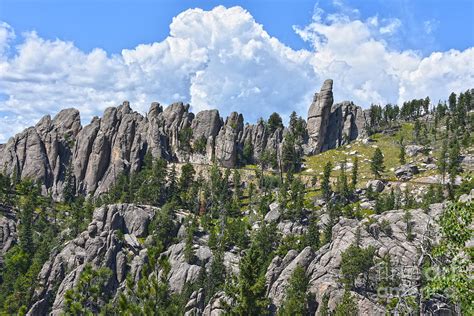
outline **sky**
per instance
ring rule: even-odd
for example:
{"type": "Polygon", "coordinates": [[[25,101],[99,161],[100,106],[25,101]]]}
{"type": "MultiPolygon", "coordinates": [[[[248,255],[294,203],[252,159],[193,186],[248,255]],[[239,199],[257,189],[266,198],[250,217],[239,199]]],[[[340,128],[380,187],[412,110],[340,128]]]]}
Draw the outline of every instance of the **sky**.
{"type": "Polygon", "coordinates": [[[350,0],[234,1],[68,0],[0,0],[0,144],[29,125],[34,125],[44,114],[54,115],[63,108],[74,107],[80,109],[83,124],[87,124],[93,116],[102,114],[106,107],[118,105],[128,99],[135,110],[145,114],[153,100],[165,105],[179,101],[190,103],[193,112],[216,107],[224,117],[234,110],[243,113],[246,121],[253,122],[276,111],[286,119],[293,110],[305,117],[313,95],[327,77],[334,80],[335,101],[351,100],[366,109],[371,104],[401,103],[406,100],[429,96],[435,102],[446,99],[450,92],[461,92],[474,86],[474,0],[350,0]]]}

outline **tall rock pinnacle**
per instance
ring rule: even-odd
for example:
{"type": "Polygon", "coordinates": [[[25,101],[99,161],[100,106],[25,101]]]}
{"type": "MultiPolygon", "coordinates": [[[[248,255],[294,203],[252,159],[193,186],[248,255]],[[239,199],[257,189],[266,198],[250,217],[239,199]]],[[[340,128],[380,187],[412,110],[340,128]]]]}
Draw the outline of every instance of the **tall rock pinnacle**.
{"type": "Polygon", "coordinates": [[[307,128],[309,137],[308,146],[311,150],[310,154],[315,154],[321,152],[325,139],[328,127],[329,117],[334,100],[332,91],[333,83],[333,79],[326,79],[319,93],[315,94],[313,101],[309,109],[308,114],[307,128]]]}

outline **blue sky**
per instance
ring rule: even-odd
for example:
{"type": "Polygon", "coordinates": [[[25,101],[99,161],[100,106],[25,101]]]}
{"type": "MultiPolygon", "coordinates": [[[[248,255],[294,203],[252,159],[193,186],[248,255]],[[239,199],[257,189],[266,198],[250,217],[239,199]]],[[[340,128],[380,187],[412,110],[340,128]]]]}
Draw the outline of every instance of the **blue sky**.
{"type": "Polygon", "coordinates": [[[466,0],[409,0],[231,1],[176,1],[50,0],[44,1],[0,0],[0,143],[46,114],[53,115],[66,106],[80,108],[84,125],[95,115],[100,115],[104,109],[128,99],[136,110],[145,113],[152,100],[167,104],[177,101],[190,102],[194,111],[217,107],[224,116],[232,110],[243,112],[246,119],[251,122],[274,111],[286,116],[293,110],[305,116],[312,95],[327,77],[335,79],[335,101],[349,99],[364,107],[373,103],[402,102],[407,99],[431,96],[433,100],[444,99],[450,91],[460,91],[474,87],[474,1],[466,0]]]}
{"type": "MultiPolygon", "coordinates": [[[[0,0],[0,19],[10,24],[18,33],[35,30],[45,38],[56,38],[72,41],[80,48],[86,51],[100,47],[111,53],[120,53],[123,48],[132,48],[141,43],[149,43],[162,40],[168,35],[170,22],[174,16],[187,9],[197,7],[209,10],[218,5],[229,7],[239,5],[250,11],[258,23],[262,23],[268,33],[294,49],[307,48],[307,44],[293,32],[293,25],[304,25],[311,20],[315,5],[328,9],[334,9],[333,1],[295,0],[209,1],[143,0],[126,1],[122,0],[43,0],[0,0]]],[[[347,0],[345,5],[358,9],[363,19],[376,15],[387,17],[398,17],[405,23],[398,46],[401,49],[415,49],[428,53],[434,50],[448,50],[452,48],[463,50],[474,45],[474,0],[347,0]],[[433,25],[432,36],[420,41],[417,36],[423,28],[424,21],[431,21],[433,25]]]]}

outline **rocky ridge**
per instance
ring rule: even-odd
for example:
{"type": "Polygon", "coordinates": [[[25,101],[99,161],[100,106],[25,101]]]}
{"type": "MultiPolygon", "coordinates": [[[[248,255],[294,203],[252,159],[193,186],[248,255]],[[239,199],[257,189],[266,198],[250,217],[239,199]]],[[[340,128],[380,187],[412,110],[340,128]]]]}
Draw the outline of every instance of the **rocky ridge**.
{"type": "MultiPolygon", "coordinates": [[[[144,116],[131,110],[129,102],[125,101],[122,105],[114,108],[107,108],[101,118],[96,117],[86,126],[81,125],[79,112],[75,109],[64,109],[52,119],[49,115],[42,118],[38,123],[13,137],[5,144],[0,146],[0,164],[3,168],[2,173],[23,179],[30,178],[38,181],[43,184],[43,193],[50,193],[56,199],[61,199],[64,186],[71,176],[78,194],[100,194],[107,191],[122,172],[135,172],[141,168],[146,153],[150,152],[154,158],[163,158],[169,161],[209,164],[215,160],[223,167],[233,167],[238,165],[246,142],[252,145],[252,162],[258,162],[262,153],[267,150],[274,151],[281,150],[287,129],[279,128],[271,133],[265,123],[245,124],[242,114],[232,113],[224,121],[217,110],[207,110],[194,114],[189,111],[189,106],[182,103],[175,103],[165,108],[156,102],[152,103],[149,112],[144,116]]],[[[348,101],[333,105],[332,80],[326,80],[320,92],[316,94],[309,109],[306,130],[309,137],[305,137],[303,147],[306,154],[313,154],[340,146],[364,134],[365,115],[361,108],[348,101]]]]}

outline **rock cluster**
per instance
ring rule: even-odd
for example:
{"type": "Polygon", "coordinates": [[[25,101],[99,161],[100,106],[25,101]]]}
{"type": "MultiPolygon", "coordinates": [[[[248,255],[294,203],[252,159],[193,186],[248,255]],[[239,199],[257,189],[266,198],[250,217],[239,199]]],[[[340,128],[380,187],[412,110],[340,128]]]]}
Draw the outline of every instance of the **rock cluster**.
{"type": "Polygon", "coordinates": [[[16,243],[17,239],[17,231],[16,214],[10,208],[0,204],[0,213],[3,215],[0,215],[0,268],[2,267],[3,261],[3,257],[10,248],[16,243]]]}
{"type": "MultiPolygon", "coordinates": [[[[141,168],[147,151],[155,158],[163,158],[169,161],[209,164],[215,161],[225,167],[234,167],[240,163],[256,163],[265,151],[276,152],[281,150],[287,130],[281,127],[270,131],[265,122],[260,121],[256,124],[244,124],[243,115],[233,111],[225,121],[220,116],[218,110],[207,110],[194,114],[189,111],[189,106],[182,103],[174,103],[164,109],[159,103],[152,103],[149,112],[144,116],[132,110],[128,101],[124,101],[122,105],[106,109],[102,118],[94,117],[90,124],[82,127],[78,110],[68,109],[59,112],[53,119],[46,115],[36,126],[31,127],[11,138],[8,143],[0,146],[0,165],[5,167],[1,172],[23,178],[29,178],[40,181],[43,185],[43,193],[49,193],[57,200],[61,199],[65,184],[73,182],[77,193],[99,195],[109,189],[119,175],[125,172],[135,172],[141,168]],[[243,162],[244,151],[246,156],[243,162]]],[[[316,95],[308,111],[307,136],[303,141],[303,150],[309,155],[340,146],[364,134],[365,119],[364,112],[350,101],[333,105],[332,80],[326,80],[320,92],[316,95]]]]}
{"type": "MultiPolygon", "coordinates": [[[[76,285],[86,264],[90,264],[94,267],[108,267],[112,273],[107,283],[107,291],[113,297],[125,284],[127,275],[131,275],[133,280],[138,281],[144,264],[148,261],[148,227],[154,215],[159,209],[154,207],[130,204],[115,204],[94,209],[92,220],[85,231],[81,232],[78,237],[64,244],[60,250],[53,251],[49,259],[43,266],[38,276],[39,284],[34,295],[34,302],[27,315],[45,315],[50,308],[52,315],[62,315],[65,292],[76,285]]],[[[168,247],[160,256],[167,256],[170,267],[167,276],[171,291],[176,293],[182,291],[186,284],[191,284],[197,280],[201,272],[202,267],[209,271],[213,259],[211,249],[206,245],[209,235],[194,238],[193,247],[193,259],[188,263],[185,254],[185,241],[180,241],[168,247]]],[[[238,275],[240,255],[236,252],[226,251],[222,262],[228,272],[238,275]]],[[[177,212],[175,222],[177,229],[173,232],[171,237],[183,238],[184,225],[181,225],[182,219],[190,214],[183,212],[177,212]]],[[[188,303],[189,310],[198,309],[202,312],[205,307],[202,294],[196,293],[194,303],[188,303]]],[[[0,222],[0,233],[5,226],[2,218],[0,222]]]]}
{"type": "Polygon", "coordinates": [[[333,105],[334,100],[332,91],[333,81],[329,79],[325,81],[320,92],[315,94],[313,100],[308,112],[307,129],[309,139],[305,150],[307,154],[315,154],[344,145],[355,139],[366,135],[366,113],[359,107],[348,101],[341,102],[333,105]]]}
{"type": "Polygon", "coordinates": [[[108,289],[112,294],[125,280],[126,274],[129,273],[136,279],[140,273],[142,265],[146,260],[146,249],[143,249],[137,238],[144,237],[147,233],[148,225],[156,210],[155,208],[147,206],[138,206],[130,204],[118,204],[101,207],[95,210],[93,214],[93,219],[86,230],[73,240],[66,243],[58,253],[53,253],[49,260],[44,264],[38,276],[39,285],[34,294],[35,303],[27,314],[32,315],[46,315],[52,301],[52,315],[61,315],[64,299],[64,293],[78,283],[80,275],[86,264],[91,264],[96,267],[107,267],[113,272],[108,284],[108,289]]]}
{"type": "MultiPolygon", "coordinates": [[[[444,204],[432,204],[428,213],[420,209],[411,210],[412,218],[410,222],[413,235],[408,239],[406,231],[406,223],[403,210],[388,211],[380,215],[374,215],[370,220],[366,219],[362,221],[342,218],[332,229],[332,241],[315,252],[308,247],[299,252],[291,250],[283,257],[278,256],[273,259],[266,273],[266,277],[268,289],[267,294],[274,304],[273,311],[277,310],[284,301],[287,286],[292,273],[297,266],[303,267],[310,281],[309,290],[315,297],[317,303],[314,307],[313,313],[319,308],[325,295],[329,298],[329,307],[332,311],[341,300],[344,290],[340,283],[341,254],[355,241],[357,231],[360,231],[360,247],[374,246],[376,258],[381,259],[388,255],[391,261],[393,273],[407,271],[421,272],[420,266],[422,254],[421,247],[428,237],[437,239],[437,227],[436,220],[444,208],[444,204]]],[[[379,304],[377,295],[368,292],[364,293],[351,292],[357,303],[360,315],[385,315],[385,309],[379,304]]],[[[421,273],[416,276],[410,276],[410,280],[415,283],[421,280],[421,273]]],[[[411,285],[401,282],[399,290],[405,290],[411,285]]],[[[372,268],[375,276],[379,266],[372,268]]]]}
{"type": "Polygon", "coordinates": [[[396,177],[403,181],[407,181],[411,179],[414,175],[419,173],[419,170],[417,166],[413,164],[406,164],[401,166],[394,171],[396,177]]]}
{"type": "MultiPolygon", "coordinates": [[[[428,211],[419,209],[411,210],[410,229],[410,236],[407,235],[407,224],[404,210],[389,211],[363,220],[340,218],[338,223],[333,227],[331,243],[325,245],[315,252],[308,246],[301,251],[291,250],[283,256],[274,257],[266,272],[267,295],[272,301],[271,311],[275,314],[283,302],[291,275],[297,266],[303,267],[309,280],[309,290],[316,302],[311,307],[314,313],[320,307],[324,296],[329,299],[329,308],[333,310],[341,300],[344,290],[340,282],[341,255],[356,239],[356,235],[360,232],[359,240],[361,247],[373,246],[377,260],[390,256],[393,271],[402,271],[406,268],[419,269],[422,262],[423,253],[421,248],[429,237],[434,243],[439,236],[436,221],[444,208],[444,204],[433,204],[428,211]]],[[[91,264],[95,267],[106,267],[113,271],[106,287],[112,296],[124,286],[127,275],[138,281],[143,266],[147,261],[147,248],[148,225],[158,209],[152,207],[129,204],[116,204],[98,208],[94,211],[92,220],[87,229],[76,238],[64,244],[62,248],[53,252],[42,268],[38,276],[39,284],[34,294],[34,303],[28,314],[33,315],[44,314],[49,310],[55,315],[61,315],[65,292],[77,284],[80,275],[86,264],[91,264]]],[[[170,265],[168,276],[170,288],[173,292],[182,292],[186,283],[191,284],[198,279],[202,268],[209,269],[213,259],[212,252],[207,245],[208,236],[199,232],[195,234],[193,244],[193,259],[188,262],[184,253],[185,245],[183,239],[185,235],[181,221],[186,214],[177,212],[177,229],[174,235],[178,241],[170,246],[161,255],[167,257],[170,265]]],[[[185,309],[187,315],[219,315],[224,313],[225,300],[230,302],[223,292],[218,292],[205,304],[203,290],[198,288],[190,297],[185,309]]],[[[372,290],[352,293],[356,300],[360,314],[375,315],[385,311],[372,290]]],[[[302,235],[307,231],[304,223],[293,223],[293,228],[286,228],[287,221],[272,216],[272,221],[278,221],[278,231],[285,236],[290,235],[302,235]]],[[[239,270],[240,251],[228,251],[223,254],[226,271],[238,276],[239,270]]],[[[410,280],[416,283],[421,276],[410,276],[410,280]]],[[[399,286],[404,290],[411,285],[402,282],[399,286]]],[[[376,275],[379,266],[375,265],[372,272],[376,275]]],[[[278,210],[278,205],[273,205],[274,212],[278,210]]]]}

